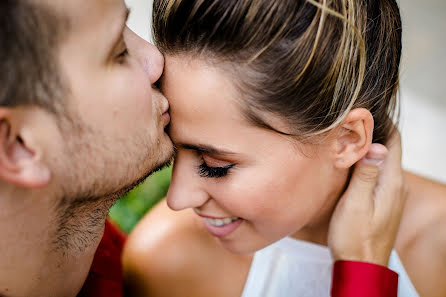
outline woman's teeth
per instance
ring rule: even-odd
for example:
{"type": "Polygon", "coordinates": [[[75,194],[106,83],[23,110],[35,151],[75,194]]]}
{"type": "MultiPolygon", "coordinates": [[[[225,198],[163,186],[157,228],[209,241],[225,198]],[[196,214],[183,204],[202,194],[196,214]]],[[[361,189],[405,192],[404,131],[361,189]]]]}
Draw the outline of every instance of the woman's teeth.
{"type": "Polygon", "coordinates": [[[204,218],[206,222],[213,226],[220,227],[231,223],[239,219],[238,217],[234,217],[230,218],[218,219],[204,218]]]}

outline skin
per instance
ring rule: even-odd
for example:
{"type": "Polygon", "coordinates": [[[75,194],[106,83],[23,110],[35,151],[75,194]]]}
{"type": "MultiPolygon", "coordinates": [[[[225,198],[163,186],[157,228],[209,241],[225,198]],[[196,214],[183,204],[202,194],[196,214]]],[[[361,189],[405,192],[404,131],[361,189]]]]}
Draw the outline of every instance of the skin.
{"type": "Polygon", "coordinates": [[[355,164],[347,189],[340,198],[330,220],[327,242],[334,260],[344,260],[363,261],[388,266],[388,261],[393,248],[404,209],[407,197],[407,187],[401,166],[401,142],[399,132],[395,131],[387,142],[387,147],[381,144],[373,143],[365,157],[355,164]]]}
{"type": "MultiPolygon", "coordinates": [[[[177,147],[177,154],[167,201],[170,207],[175,210],[191,208],[202,215],[220,218],[237,216],[243,218],[243,222],[237,230],[229,236],[219,239],[223,247],[235,253],[250,253],[300,229],[306,228],[299,236],[311,236],[312,230],[320,228],[321,220],[328,220],[327,214],[332,208],[344,185],[335,181],[347,178],[348,170],[334,166],[330,159],[334,157],[332,149],[333,143],[317,147],[317,157],[309,158],[299,151],[297,144],[277,133],[250,125],[245,122],[237,103],[238,96],[230,81],[225,76],[198,62],[166,57],[166,70],[162,88],[167,97],[173,102],[171,112],[173,119],[169,132],[177,147]],[[236,165],[228,171],[228,175],[220,178],[202,178],[195,168],[204,162],[212,167],[236,165]],[[230,153],[200,153],[198,149],[189,149],[190,145],[201,147],[209,145],[230,153]],[[184,96],[180,91],[189,83],[203,80],[200,88],[188,88],[184,96]],[[284,206],[296,211],[283,212],[284,206]],[[327,183],[330,187],[319,187],[322,182],[327,183]],[[309,212],[308,209],[319,209],[321,212],[309,212]],[[271,197],[283,197],[280,199],[271,199],[271,197]],[[275,180],[271,176],[281,176],[275,180]],[[221,96],[217,95],[222,90],[221,96]]],[[[303,147],[305,152],[311,152],[312,147],[303,147]]]]}
{"type": "MultiPolygon", "coordinates": [[[[142,220],[129,238],[123,258],[128,290],[136,296],[240,296],[249,270],[253,252],[287,235],[324,245],[331,244],[334,258],[367,260],[379,264],[386,264],[392,245],[396,248],[411,279],[421,296],[445,296],[446,288],[442,280],[446,270],[446,257],[446,235],[443,227],[446,221],[446,186],[406,173],[408,188],[407,204],[403,211],[401,202],[385,203],[386,198],[405,196],[403,177],[400,167],[400,155],[391,154],[393,170],[383,172],[384,180],[398,176],[390,188],[380,179],[371,181],[381,188],[377,192],[381,198],[365,204],[359,202],[347,203],[344,197],[340,200],[351,166],[364,158],[370,149],[374,121],[367,109],[355,109],[317,145],[303,145],[274,132],[253,126],[244,120],[240,111],[241,96],[234,87],[228,75],[202,60],[185,56],[166,56],[166,66],[161,88],[171,103],[172,120],[169,131],[178,151],[174,165],[172,182],[166,201],[162,202],[142,220]],[[243,219],[239,227],[229,235],[222,238],[211,236],[198,213],[220,218],[237,216],[243,219]],[[218,178],[202,177],[197,169],[204,161],[209,167],[220,167],[234,164],[226,176],[218,178]],[[358,251],[342,245],[352,233],[357,234],[357,242],[374,241],[377,245],[358,251]],[[202,149],[210,146],[230,152],[223,153],[202,149]],[[380,259],[374,258],[372,250],[382,250],[380,259]],[[362,226],[373,226],[368,234],[362,226]],[[381,235],[382,231],[387,231],[388,237],[381,235]],[[180,212],[176,214],[166,206],[180,212]],[[343,216],[351,208],[355,210],[343,216]],[[357,224],[352,227],[351,219],[357,224]]],[[[273,127],[283,131],[287,126],[277,116],[265,115],[273,127]]],[[[373,186],[368,188],[368,197],[375,191],[373,186]]]]}
{"type": "Polygon", "coordinates": [[[59,0],[41,2],[68,18],[71,26],[60,44],[57,57],[63,77],[69,89],[65,97],[65,112],[60,115],[54,115],[41,108],[26,106],[15,108],[0,107],[0,235],[0,296],[76,296],[85,281],[95,252],[101,238],[108,209],[118,197],[170,159],[173,149],[170,139],[164,130],[169,121],[167,100],[153,85],[159,78],[163,70],[164,59],[158,50],[138,37],[125,26],[127,10],[123,0],[81,0],[68,2],[59,0]]]}

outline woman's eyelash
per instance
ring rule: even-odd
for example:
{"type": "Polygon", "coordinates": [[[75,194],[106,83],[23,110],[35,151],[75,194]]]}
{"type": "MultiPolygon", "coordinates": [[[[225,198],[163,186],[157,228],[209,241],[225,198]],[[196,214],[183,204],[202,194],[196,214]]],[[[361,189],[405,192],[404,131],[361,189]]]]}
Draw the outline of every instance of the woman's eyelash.
{"type": "Polygon", "coordinates": [[[208,166],[203,160],[202,164],[198,166],[198,170],[199,174],[201,177],[212,178],[218,178],[226,176],[228,173],[229,169],[231,169],[236,164],[232,164],[222,167],[212,167],[208,166]]]}

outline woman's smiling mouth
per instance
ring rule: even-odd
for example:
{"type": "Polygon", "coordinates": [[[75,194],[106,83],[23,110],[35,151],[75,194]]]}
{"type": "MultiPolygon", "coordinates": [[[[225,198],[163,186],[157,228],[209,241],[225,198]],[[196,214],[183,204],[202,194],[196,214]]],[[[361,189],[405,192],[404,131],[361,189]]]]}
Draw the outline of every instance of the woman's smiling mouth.
{"type": "Polygon", "coordinates": [[[204,225],[212,235],[216,237],[223,238],[229,235],[237,229],[244,220],[236,216],[230,217],[214,217],[202,214],[198,210],[194,210],[198,215],[203,218],[204,225]]]}
{"type": "Polygon", "coordinates": [[[243,219],[237,218],[236,217],[233,221],[233,218],[218,219],[213,219],[205,218],[203,219],[205,226],[212,235],[216,237],[223,238],[228,236],[236,230],[240,225],[243,221],[243,219]],[[225,222],[229,222],[230,223],[225,223],[225,222]]]}
{"type": "Polygon", "coordinates": [[[216,227],[221,227],[229,224],[235,221],[241,219],[237,217],[233,217],[231,218],[214,219],[212,218],[204,218],[205,221],[209,224],[216,227]]]}

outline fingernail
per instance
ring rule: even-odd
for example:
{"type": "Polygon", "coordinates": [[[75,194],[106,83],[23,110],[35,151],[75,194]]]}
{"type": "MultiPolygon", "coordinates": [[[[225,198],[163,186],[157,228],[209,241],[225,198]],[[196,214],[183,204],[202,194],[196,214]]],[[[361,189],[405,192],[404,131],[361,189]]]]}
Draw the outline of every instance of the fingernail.
{"type": "Polygon", "coordinates": [[[363,159],[366,163],[374,165],[379,166],[383,163],[388,152],[387,148],[383,145],[373,143],[375,144],[372,144],[367,154],[365,155],[363,159]]]}

